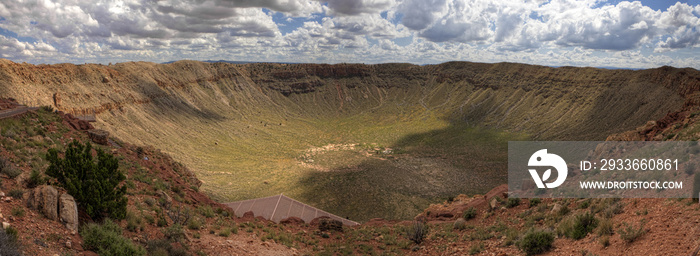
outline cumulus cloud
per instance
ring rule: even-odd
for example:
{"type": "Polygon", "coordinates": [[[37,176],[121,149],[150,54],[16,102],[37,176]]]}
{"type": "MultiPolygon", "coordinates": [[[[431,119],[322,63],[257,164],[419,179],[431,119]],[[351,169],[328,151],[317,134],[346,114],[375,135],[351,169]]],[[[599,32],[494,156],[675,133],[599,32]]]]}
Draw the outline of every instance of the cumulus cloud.
{"type": "Polygon", "coordinates": [[[341,37],[343,34],[362,35],[368,35],[377,38],[389,38],[404,37],[409,35],[409,32],[401,25],[396,25],[383,18],[378,14],[362,14],[364,15],[352,16],[347,16],[335,17],[330,20],[333,22],[333,29],[336,29],[341,37]]]}
{"type": "Polygon", "coordinates": [[[679,2],[668,8],[668,10],[660,15],[659,24],[665,31],[670,33],[670,36],[663,41],[659,42],[656,51],[665,51],[673,49],[695,47],[700,45],[700,4],[694,8],[684,3],[679,2]]]}
{"type": "Polygon", "coordinates": [[[554,41],[561,46],[582,46],[589,49],[618,50],[625,50],[636,48],[648,39],[654,36],[658,32],[654,21],[658,18],[659,13],[643,5],[639,2],[621,2],[615,6],[606,6],[596,9],[592,9],[587,7],[567,10],[568,11],[546,14],[550,21],[548,23],[559,37],[554,41]]]}
{"type": "Polygon", "coordinates": [[[355,15],[367,13],[379,13],[388,9],[396,4],[394,0],[327,0],[329,10],[331,10],[330,15],[355,15]]]}
{"type": "Polygon", "coordinates": [[[405,0],[399,7],[399,12],[403,13],[402,24],[411,29],[416,30],[421,30],[426,28],[438,18],[446,15],[448,8],[448,0],[405,0]]]}
{"type": "Polygon", "coordinates": [[[10,38],[0,35],[0,57],[5,58],[31,57],[48,56],[52,55],[57,51],[54,47],[44,42],[38,42],[34,43],[22,42],[14,38],[10,38]]]}
{"type": "Polygon", "coordinates": [[[307,16],[313,13],[318,13],[322,11],[322,8],[319,2],[307,0],[220,0],[217,2],[224,6],[243,8],[252,8],[250,7],[267,8],[276,11],[286,13],[293,16],[307,16]]]}
{"type": "Polygon", "coordinates": [[[622,63],[629,65],[700,65],[693,50],[700,46],[700,7],[678,2],[664,10],[654,10],[638,2],[607,3],[599,0],[531,0],[509,1],[473,0],[153,0],[98,0],[90,2],[74,0],[17,0],[0,2],[0,53],[3,57],[21,61],[50,62],[94,60],[99,61],[117,61],[131,58],[156,61],[186,58],[228,58],[265,61],[294,61],[383,62],[406,61],[421,63],[433,63],[451,60],[492,61],[515,61],[545,64],[565,62],[571,65],[598,65],[611,66],[622,63]]]}

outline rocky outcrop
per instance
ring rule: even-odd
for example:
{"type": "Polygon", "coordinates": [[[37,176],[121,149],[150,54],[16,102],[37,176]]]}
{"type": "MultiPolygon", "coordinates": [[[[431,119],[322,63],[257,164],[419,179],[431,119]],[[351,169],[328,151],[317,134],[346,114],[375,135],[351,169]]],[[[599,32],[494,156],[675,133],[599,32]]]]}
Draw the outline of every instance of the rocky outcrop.
{"type": "Polygon", "coordinates": [[[64,124],[65,124],[71,127],[76,130],[84,131],[94,129],[94,128],[89,122],[82,120],[79,119],[73,116],[72,114],[68,113],[69,114],[65,113],[59,111],[59,115],[61,115],[63,119],[64,124]]]}
{"type": "Polygon", "coordinates": [[[61,109],[62,105],[62,101],[61,98],[60,93],[56,92],[58,93],[54,93],[53,96],[54,105],[56,109],[61,109]]]}
{"type": "Polygon", "coordinates": [[[58,220],[58,191],[54,187],[45,185],[36,188],[25,194],[25,201],[27,202],[27,206],[31,209],[37,210],[43,214],[49,219],[54,220],[58,220]]]}
{"type": "Polygon", "coordinates": [[[454,119],[530,133],[536,138],[567,139],[604,139],[607,135],[632,129],[650,120],[657,120],[667,113],[676,111],[685,104],[700,105],[700,72],[693,69],[679,69],[668,67],[638,71],[564,67],[558,68],[510,63],[487,64],[483,63],[455,62],[424,66],[405,64],[362,65],[358,64],[277,64],[263,63],[240,65],[183,61],[167,64],[135,62],[112,65],[33,65],[1,61],[0,76],[7,78],[0,81],[0,97],[14,97],[21,103],[34,106],[53,105],[60,110],[78,115],[111,113],[118,117],[123,111],[136,110],[137,116],[145,119],[156,118],[154,114],[167,110],[204,115],[226,108],[246,109],[251,104],[261,106],[276,100],[275,95],[312,94],[304,99],[312,102],[274,102],[274,106],[289,110],[304,110],[312,103],[330,110],[344,102],[361,101],[355,107],[391,106],[390,99],[411,108],[419,104],[428,109],[439,106],[450,111],[447,115],[454,119]],[[448,103],[436,98],[433,104],[420,101],[431,95],[442,95],[446,93],[452,94],[448,103]]]}
{"type": "Polygon", "coordinates": [[[74,231],[78,231],[78,226],[79,222],[78,215],[77,205],[73,197],[67,193],[63,193],[59,198],[59,221],[65,225],[69,230],[74,231]]]}
{"type": "Polygon", "coordinates": [[[95,143],[102,145],[109,145],[109,139],[108,141],[109,133],[109,132],[103,130],[97,129],[93,129],[87,131],[89,138],[95,143]]]}
{"type": "Polygon", "coordinates": [[[466,196],[468,195],[460,195],[454,198],[453,201],[440,204],[432,204],[422,213],[415,217],[415,220],[442,221],[451,220],[463,215],[466,210],[473,208],[479,211],[496,209],[501,207],[500,203],[507,198],[508,186],[507,184],[503,184],[492,189],[484,195],[466,196]]]}
{"type": "Polygon", "coordinates": [[[288,224],[295,225],[304,224],[305,222],[301,218],[292,216],[281,220],[280,223],[283,224],[288,224]]]}
{"type": "Polygon", "coordinates": [[[66,193],[59,194],[58,190],[52,186],[44,185],[31,190],[29,193],[25,193],[24,199],[28,208],[40,211],[47,219],[59,221],[65,225],[70,231],[77,231],[79,223],[78,216],[77,204],[72,196],[66,193]]]}
{"type": "Polygon", "coordinates": [[[15,99],[9,98],[0,98],[0,110],[10,109],[14,108],[19,105],[16,101],[15,99]]]}

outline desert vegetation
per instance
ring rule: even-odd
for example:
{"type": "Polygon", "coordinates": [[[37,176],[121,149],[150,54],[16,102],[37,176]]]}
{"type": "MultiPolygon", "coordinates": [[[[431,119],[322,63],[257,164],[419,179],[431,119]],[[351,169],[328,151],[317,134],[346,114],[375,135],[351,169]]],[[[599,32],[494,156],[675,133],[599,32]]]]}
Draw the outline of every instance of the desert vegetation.
{"type": "MultiPolygon", "coordinates": [[[[679,74],[679,87],[693,80],[693,73],[684,70],[662,69],[636,72],[617,70],[555,68],[507,63],[489,64],[456,62],[424,66],[398,64],[352,65],[211,64],[181,60],[173,64],[123,63],[109,66],[91,65],[56,67],[51,75],[63,77],[71,84],[71,91],[58,91],[60,110],[77,113],[96,111],[100,117],[95,125],[122,140],[139,146],[155,145],[192,169],[204,183],[202,190],[221,202],[241,200],[282,193],[340,215],[364,222],[376,216],[391,219],[410,219],[431,203],[452,195],[483,193],[504,182],[506,142],[510,140],[541,139],[604,139],[610,134],[630,130],[682,107],[682,89],[668,87],[651,78],[659,74],[679,74]],[[331,150],[307,157],[307,151],[327,145],[359,145],[355,149],[331,150]],[[103,74],[114,74],[110,81],[120,81],[118,89],[96,78],[103,74]],[[392,179],[402,174],[416,179],[392,179]],[[433,183],[432,190],[422,184],[433,183]]],[[[38,78],[48,84],[27,83],[20,91],[3,81],[8,95],[31,105],[56,105],[46,87],[63,88],[51,79],[38,78]]],[[[46,76],[41,66],[7,65],[1,70],[12,81],[22,81],[25,71],[46,76]]],[[[2,129],[11,137],[16,130],[2,129]]],[[[35,135],[46,131],[32,130],[35,135]]]]}
{"type": "MultiPolygon", "coordinates": [[[[586,244],[585,254],[622,254],[619,248],[640,248],[658,232],[689,245],[694,242],[659,224],[676,221],[664,211],[690,212],[699,210],[690,200],[541,199],[497,198],[495,204],[476,205],[452,212],[423,212],[430,204],[449,198],[441,207],[447,208],[477,198],[505,180],[507,141],[556,138],[604,139],[612,133],[626,131],[681,108],[685,82],[688,76],[664,69],[636,72],[488,64],[452,63],[422,67],[407,65],[378,65],[341,77],[319,71],[333,66],[315,67],[299,73],[297,69],[311,67],[264,64],[240,66],[183,62],[167,65],[143,63],[110,65],[61,66],[71,72],[118,71],[139,81],[120,84],[118,93],[87,76],[73,75],[66,79],[75,83],[72,93],[60,92],[63,111],[97,110],[99,117],[95,125],[112,133],[109,145],[90,145],[84,133],[68,126],[49,106],[16,118],[0,120],[0,182],[9,199],[6,215],[20,228],[39,222],[52,230],[32,228],[19,232],[20,248],[36,255],[39,249],[59,253],[77,251],[66,242],[85,244],[87,249],[107,254],[114,251],[153,255],[215,254],[232,247],[225,240],[245,241],[246,245],[323,255],[380,254],[481,254],[491,252],[528,255],[580,251],[575,245],[586,244]],[[374,217],[388,218],[357,227],[308,224],[279,224],[253,218],[238,218],[210,198],[222,201],[253,198],[280,192],[355,220],[366,221],[374,217]],[[107,197],[104,205],[81,201],[80,207],[91,207],[94,223],[88,222],[73,236],[61,224],[23,206],[24,195],[45,184],[59,185],[66,190],[88,184],[107,197]],[[54,166],[77,164],[101,181],[73,182],[81,173],[60,173],[54,166]],[[656,73],[679,75],[680,81],[671,86],[655,82],[656,73]],[[425,220],[400,222],[396,219],[412,220],[420,214],[425,220]],[[287,79],[297,79],[293,87],[287,79]],[[601,109],[612,109],[599,116],[601,109]],[[506,74],[509,81],[498,80],[506,74]]],[[[693,138],[695,112],[688,110],[665,128],[654,124],[626,136],[651,136],[660,139],[693,138]]],[[[48,79],[45,86],[29,82],[22,91],[12,89],[7,92],[29,103],[54,98],[41,88],[54,85],[48,79]]],[[[691,249],[659,245],[653,252],[684,252],[691,249]]],[[[17,66],[2,69],[8,79],[21,78],[17,66]]],[[[686,168],[677,175],[692,175],[686,168]]],[[[18,234],[16,228],[4,232],[18,234]]]]}
{"type": "Polygon", "coordinates": [[[75,139],[68,146],[63,158],[58,157],[58,151],[54,149],[49,149],[45,159],[51,164],[46,171],[47,175],[52,177],[74,197],[79,204],[92,218],[100,220],[106,216],[117,219],[125,219],[127,200],[125,196],[126,187],[118,185],[126,178],[119,170],[118,160],[111,155],[106,153],[101,149],[97,148],[97,161],[93,161],[91,143],[89,142],[84,145],[75,139]]]}

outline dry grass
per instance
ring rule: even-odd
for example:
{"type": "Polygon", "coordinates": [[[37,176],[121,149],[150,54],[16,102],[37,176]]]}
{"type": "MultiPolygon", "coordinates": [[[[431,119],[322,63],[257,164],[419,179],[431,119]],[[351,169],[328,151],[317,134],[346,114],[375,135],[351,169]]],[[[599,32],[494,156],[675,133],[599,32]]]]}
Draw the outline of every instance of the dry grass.
{"type": "MultiPolygon", "coordinates": [[[[361,220],[372,217],[409,218],[433,201],[460,193],[484,193],[495,184],[505,182],[506,141],[528,139],[528,134],[540,139],[603,139],[612,132],[629,130],[680,106],[682,102],[673,92],[663,87],[620,78],[634,73],[591,69],[557,69],[525,65],[456,63],[424,67],[399,64],[350,67],[365,70],[367,75],[352,75],[330,78],[323,75],[295,75],[297,71],[307,74],[304,66],[261,64],[243,66],[181,62],[169,65],[146,63],[127,63],[110,66],[87,65],[79,72],[113,72],[120,75],[118,85],[103,83],[100,75],[70,76],[70,72],[77,72],[77,66],[65,65],[47,76],[62,76],[63,69],[71,86],[28,83],[20,88],[9,84],[5,95],[31,105],[52,105],[53,95],[45,87],[62,88],[62,107],[67,110],[106,109],[98,118],[96,125],[120,139],[138,145],[155,145],[192,169],[204,183],[202,190],[218,201],[233,201],[283,193],[338,214],[361,220]],[[395,154],[367,156],[358,151],[333,152],[317,158],[320,169],[302,166],[299,159],[306,150],[330,144],[375,144],[394,149],[395,154]],[[284,95],[274,88],[290,88],[293,83],[313,84],[312,93],[284,95]],[[649,99],[645,105],[629,104],[629,99],[649,99]],[[291,72],[294,81],[280,78],[281,71],[291,72]],[[474,129],[465,124],[492,128],[474,129]]],[[[5,81],[20,81],[22,77],[10,77],[5,81]]]]}

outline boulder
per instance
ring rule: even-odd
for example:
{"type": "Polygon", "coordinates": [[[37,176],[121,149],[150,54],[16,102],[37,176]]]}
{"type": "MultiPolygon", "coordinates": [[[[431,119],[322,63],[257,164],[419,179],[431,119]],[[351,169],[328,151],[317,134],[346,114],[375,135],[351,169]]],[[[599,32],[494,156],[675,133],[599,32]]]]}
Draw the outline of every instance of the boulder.
{"type": "Polygon", "coordinates": [[[64,224],[69,230],[74,231],[78,231],[78,222],[79,224],[77,205],[74,199],[71,195],[65,193],[60,196],[59,201],[59,218],[60,222],[64,224]]]}
{"type": "Polygon", "coordinates": [[[87,132],[90,139],[95,143],[103,145],[109,145],[108,136],[109,138],[109,132],[102,130],[98,129],[94,129],[92,130],[88,130],[87,132]]]}
{"type": "Polygon", "coordinates": [[[25,194],[27,205],[30,209],[34,209],[37,210],[43,214],[49,219],[54,220],[58,220],[58,191],[54,187],[45,185],[36,188],[25,194]]]}
{"type": "Polygon", "coordinates": [[[2,222],[2,227],[3,229],[7,229],[11,227],[11,224],[7,222],[2,222]]]}
{"type": "Polygon", "coordinates": [[[280,223],[283,224],[291,224],[295,225],[302,224],[306,223],[301,219],[297,217],[292,216],[281,220],[280,223]]]}
{"type": "Polygon", "coordinates": [[[61,115],[63,119],[63,123],[68,126],[70,126],[74,129],[76,130],[85,131],[94,129],[94,127],[87,121],[78,119],[71,114],[70,113],[66,113],[59,111],[59,115],[61,115]]]}
{"type": "Polygon", "coordinates": [[[497,208],[498,206],[498,200],[496,198],[492,198],[489,204],[490,208],[493,209],[497,208]]]}
{"type": "Polygon", "coordinates": [[[246,219],[247,219],[251,220],[255,218],[254,212],[250,211],[246,212],[245,212],[241,218],[246,219]]]}

